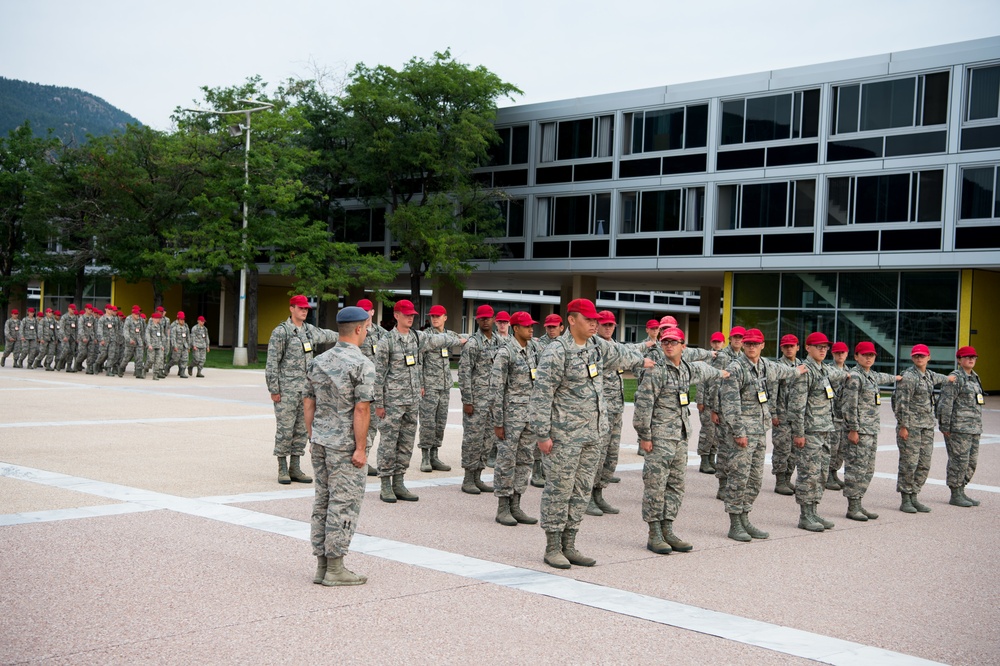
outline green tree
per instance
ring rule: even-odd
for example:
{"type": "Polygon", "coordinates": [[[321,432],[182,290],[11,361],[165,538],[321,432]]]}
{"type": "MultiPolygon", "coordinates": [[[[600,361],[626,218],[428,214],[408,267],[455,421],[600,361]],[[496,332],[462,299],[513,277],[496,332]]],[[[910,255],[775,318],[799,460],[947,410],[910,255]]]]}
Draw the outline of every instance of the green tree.
{"type": "Polygon", "coordinates": [[[497,249],[486,242],[498,221],[497,209],[488,203],[500,193],[485,191],[473,177],[474,169],[488,163],[489,148],[500,140],[493,126],[497,99],[522,92],[482,66],[472,68],[453,59],[449,51],[434,54],[432,61],[414,57],[399,71],[386,66],[371,67],[356,65],[340,103],[349,123],[346,171],[354,196],[373,204],[389,205],[388,225],[403,260],[408,264],[412,296],[418,298],[422,277],[443,277],[459,285],[471,269],[470,260],[481,258],[496,259],[497,249]]]}

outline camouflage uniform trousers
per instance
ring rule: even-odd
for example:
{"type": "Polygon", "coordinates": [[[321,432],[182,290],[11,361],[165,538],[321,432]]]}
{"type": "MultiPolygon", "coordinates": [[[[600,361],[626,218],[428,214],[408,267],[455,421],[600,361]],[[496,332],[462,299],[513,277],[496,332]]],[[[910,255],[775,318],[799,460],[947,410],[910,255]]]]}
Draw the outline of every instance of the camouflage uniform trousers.
{"type": "Polygon", "coordinates": [[[335,451],[314,442],[311,446],[311,456],[314,474],[315,496],[311,520],[311,542],[314,556],[341,557],[347,555],[356,526],[365,490],[366,467],[356,468],[351,461],[352,452],[335,451]]]}
{"type": "Polygon", "coordinates": [[[40,342],[40,348],[39,352],[40,364],[47,369],[54,369],[54,365],[56,356],[57,345],[57,341],[53,339],[48,341],[40,342]]]}
{"type": "Polygon", "coordinates": [[[450,390],[426,388],[420,402],[419,409],[419,449],[425,449],[439,448],[442,442],[447,422],[450,390]]]}
{"type": "Polygon", "coordinates": [[[688,455],[686,440],[659,438],[654,434],[652,451],[645,454],[642,475],[644,488],[641,508],[643,521],[648,522],[667,520],[675,520],[681,505],[685,489],[684,481],[688,455]]]}
{"type": "Polygon", "coordinates": [[[387,405],[379,427],[381,435],[378,451],[377,464],[379,477],[387,477],[406,473],[410,463],[417,431],[419,404],[408,405],[387,405]]]}
{"type": "Polygon", "coordinates": [[[84,360],[86,363],[86,370],[93,373],[93,365],[96,361],[98,350],[98,343],[96,339],[92,337],[89,341],[85,342],[81,339],[78,343],[77,348],[77,356],[75,360],[75,364],[78,371],[83,369],[84,360]]]}
{"type": "Polygon", "coordinates": [[[38,341],[35,339],[26,339],[21,341],[21,350],[22,356],[25,362],[25,367],[30,369],[33,365],[34,361],[38,358],[38,341]]]}
{"type": "Polygon", "coordinates": [[[118,371],[120,374],[124,372],[129,362],[134,361],[134,376],[140,378],[144,362],[143,359],[144,347],[138,344],[134,345],[127,343],[123,347],[123,354],[118,366],[118,371]]]}
{"type": "Polygon", "coordinates": [[[177,366],[180,372],[186,371],[189,363],[188,361],[189,351],[186,347],[174,351],[171,347],[170,354],[170,359],[165,370],[166,373],[169,373],[173,366],[177,366]]]}
{"type": "Polygon", "coordinates": [[[608,417],[610,429],[609,434],[602,447],[601,460],[595,480],[594,488],[603,490],[608,487],[617,467],[621,443],[621,436],[623,413],[608,413],[608,417]]]}
{"type": "Polygon", "coordinates": [[[797,476],[795,486],[795,496],[797,504],[818,504],[822,499],[829,468],[830,452],[830,445],[833,438],[840,435],[834,430],[833,432],[805,432],[805,446],[797,451],[797,476]]]}
{"type": "Polygon", "coordinates": [[[781,421],[778,426],[772,426],[772,443],[773,447],[771,467],[773,476],[783,473],[791,475],[795,470],[799,449],[793,445],[793,438],[791,429],[787,421],[781,421]]]}
{"type": "Polygon", "coordinates": [[[717,450],[716,471],[715,475],[719,482],[720,491],[727,483],[729,461],[734,452],[735,444],[732,439],[730,429],[724,422],[716,425],[716,444],[717,450]]]}
{"type": "Polygon", "coordinates": [[[536,440],[526,422],[505,424],[504,440],[498,439],[498,448],[493,481],[495,497],[509,497],[515,494],[523,494],[527,487],[531,473],[533,460],[533,450],[537,449],[536,440]]]}
{"type": "Polygon", "coordinates": [[[115,361],[119,354],[119,346],[117,342],[110,342],[100,346],[100,350],[95,368],[103,368],[109,372],[116,372],[115,361]]]}
{"type": "Polygon", "coordinates": [[[20,342],[16,339],[7,338],[5,342],[5,347],[2,358],[5,363],[8,357],[13,355],[15,364],[18,363],[18,359],[20,358],[20,342]]]}
{"type": "Polygon", "coordinates": [[[721,490],[726,512],[738,514],[750,512],[762,486],[764,460],[766,451],[766,435],[748,435],[748,443],[746,447],[741,447],[733,443],[728,462],[728,475],[725,486],[721,490]]]}
{"type": "Polygon", "coordinates": [[[851,446],[850,442],[847,438],[847,432],[845,423],[841,420],[835,420],[834,424],[838,436],[831,439],[831,455],[829,467],[831,472],[839,470],[845,463],[847,448],[851,446]]]}
{"type": "Polygon", "coordinates": [[[461,464],[463,469],[474,470],[480,470],[485,468],[488,454],[496,440],[493,429],[490,424],[488,409],[488,400],[484,398],[475,400],[473,414],[467,414],[463,412],[463,436],[461,454],[461,464]]]}
{"type": "Polygon", "coordinates": [[[980,434],[952,432],[944,437],[948,455],[947,474],[947,484],[949,488],[963,487],[970,482],[976,470],[979,450],[980,434]]]}
{"type": "Polygon", "coordinates": [[[600,461],[601,442],[597,436],[597,417],[595,413],[588,427],[570,437],[562,438],[557,435],[553,437],[553,448],[550,454],[542,457],[546,481],[541,500],[541,526],[545,532],[578,529],[590,500],[594,481],[600,461]]]}
{"type": "Polygon", "coordinates": [[[59,354],[57,360],[57,369],[72,369],[76,354],[77,345],[76,340],[71,339],[60,343],[59,354]]]}
{"type": "MultiPolygon", "coordinates": [[[[164,364],[165,354],[165,349],[156,347],[149,349],[147,346],[147,353],[146,370],[152,369],[154,373],[154,377],[165,374],[164,364]]],[[[300,453],[292,455],[302,455],[300,453]]],[[[301,405],[301,396],[299,400],[301,405]]]]}
{"type": "Polygon", "coordinates": [[[206,361],[207,353],[206,349],[192,349],[191,358],[189,362],[189,367],[203,369],[206,361]]]}
{"type": "Polygon", "coordinates": [[[717,437],[717,426],[711,419],[711,410],[707,408],[698,413],[701,425],[698,443],[697,452],[699,456],[717,454],[718,450],[717,437]]]}
{"type": "Polygon", "coordinates": [[[306,428],[302,393],[295,391],[281,392],[279,402],[273,403],[276,420],[276,431],[273,455],[277,457],[296,456],[304,455],[308,436],[306,428]]]}
{"type": "Polygon", "coordinates": [[[897,446],[899,450],[898,472],[896,489],[899,494],[918,494],[922,488],[928,477],[933,449],[934,428],[909,428],[908,433],[908,440],[903,440],[899,435],[899,427],[897,424],[896,433],[897,446]]]}
{"type": "Polygon", "coordinates": [[[381,426],[382,420],[378,417],[374,408],[370,409],[370,418],[369,427],[367,435],[366,455],[369,453],[374,445],[376,435],[377,435],[381,426]]]}
{"type": "Polygon", "coordinates": [[[843,495],[849,499],[860,499],[864,497],[874,475],[877,446],[877,435],[858,433],[859,440],[857,444],[852,443],[844,437],[843,441],[845,466],[843,495]]]}

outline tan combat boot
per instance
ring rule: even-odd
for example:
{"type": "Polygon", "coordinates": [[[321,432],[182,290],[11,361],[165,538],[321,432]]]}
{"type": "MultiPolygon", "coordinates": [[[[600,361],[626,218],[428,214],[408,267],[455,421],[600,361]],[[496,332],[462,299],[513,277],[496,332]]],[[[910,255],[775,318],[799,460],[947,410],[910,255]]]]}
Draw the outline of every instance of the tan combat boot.
{"type": "Polygon", "coordinates": [[[302,483],[311,483],[313,479],[305,474],[303,472],[300,467],[300,456],[290,456],[290,463],[288,473],[291,481],[302,483]]]}
{"type": "Polygon", "coordinates": [[[278,459],[278,483],[286,485],[291,483],[288,470],[287,462],[287,458],[281,455],[278,459]]]}
{"type": "Polygon", "coordinates": [[[343,557],[336,557],[334,558],[328,558],[328,564],[326,573],[322,581],[322,585],[327,586],[345,586],[360,585],[367,582],[366,576],[356,574],[347,569],[343,565],[343,557]]]}

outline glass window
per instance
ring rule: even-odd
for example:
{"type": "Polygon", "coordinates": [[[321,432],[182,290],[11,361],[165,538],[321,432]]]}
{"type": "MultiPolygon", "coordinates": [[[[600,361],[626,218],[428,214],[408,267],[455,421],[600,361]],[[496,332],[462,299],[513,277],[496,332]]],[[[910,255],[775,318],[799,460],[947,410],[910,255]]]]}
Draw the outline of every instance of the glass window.
{"type": "Polygon", "coordinates": [[[638,192],[622,192],[621,199],[622,223],[620,229],[623,234],[633,233],[637,231],[638,192]]]}
{"type": "Polygon", "coordinates": [[[677,108],[650,112],[646,112],[644,121],[643,152],[682,149],[683,145],[684,108],[677,108]]]}
{"type": "Polygon", "coordinates": [[[592,157],[593,137],[593,118],[588,118],[572,121],[563,121],[558,123],[558,132],[556,156],[558,160],[565,160],[592,157]]]}
{"type": "Polygon", "coordinates": [[[858,131],[858,113],[860,94],[860,85],[851,85],[849,86],[842,86],[834,89],[834,97],[836,109],[836,134],[850,133],[858,131]]]}
{"type": "Polygon", "coordinates": [[[787,208],[787,182],[779,183],[751,184],[743,185],[741,211],[740,228],[785,227],[787,208]]]}
{"type": "Polygon", "coordinates": [[[839,307],[846,309],[890,309],[895,310],[898,296],[899,273],[894,272],[844,272],[839,274],[839,307]]]}
{"type": "Polygon", "coordinates": [[[665,191],[653,191],[643,192],[640,210],[640,231],[647,232],[679,231],[680,227],[681,213],[681,190],[669,190],[665,191]]]}
{"type": "Polygon", "coordinates": [[[922,112],[920,124],[926,126],[947,123],[947,116],[949,89],[949,75],[947,71],[923,76],[922,112]]]}
{"type": "Polygon", "coordinates": [[[585,235],[589,232],[590,212],[590,197],[586,195],[578,196],[556,197],[555,202],[555,209],[553,219],[553,235],[585,235]]]}
{"type": "MultiPolygon", "coordinates": [[[[844,341],[851,351],[848,362],[853,365],[853,349],[858,342],[869,341],[873,343],[877,354],[874,368],[879,372],[894,373],[897,344],[896,335],[897,315],[895,311],[889,312],[877,312],[858,310],[839,310],[837,319],[836,340],[844,341]]],[[[893,297],[893,307],[896,302],[893,297]]]]}
{"type": "Polygon", "coordinates": [[[685,231],[702,231],[704,227],[705,195],[705,187],[693,187],[686,190],[685,207],[685,231]]]}
{"type": "Polygon", "coordinates": [[[855,223],[874,223],[905,222],[909,220],[910,174],[891,174],[893,175],[862,177],[857,178],[857,198],[855,208],[855,223]]]}
{"type": "Polygon", "coordinates": [[[916,221],[921,222],[942,221],[943,189],[943,170],[938,170],[920,171],[918,181],[917,208],[916,221]]]}
{"type": "Polygon", "coordinates": [[[529,152],[529,129],[528,125],[522,125],[513,128],[511,142],[511,164],[527,164],[529,152]]]}
{"type": "Polygon", "coordinates": [[[915,78],[897,80],[871,83],[862,85],[861,114],[860,130],[864,131],[913,126],[915,78]]]}
{"type": "Polygon", "coordinates": [[[827,225],[831,226],[846,225],[850,223],[850,192],[853,179],[848,177],[830,178],[828,184],[829,191],[827,225]]]}
{"type": "Polygon", "coordinates": [[[782,310],[780,314],[780,335],[793,334],[799,338],[800,350],[798,355],[801,360],[806,357],[805,341],[808,335],[813,332],[824,332],[828,338],[835,336],[836,314],[835,310],[817,310],[813,309],[801,310],[782,310]]]}
{"type": "Polygon", "coordinates": [[[707,146],[708,110],[708,104],[700,104],[687,107],[685,134],[685,148],[698,148],[707,146]]]}
{"type": "Polygon", "coordinates": [[[945,311],[949,310],[954,311],[958,309],[958,300],[959,274],[955,272],[903,272],[901,276],[900,302],[899,309],[912,310],[945,311]]]}
{"type": "Polygon", "coordinates": [[[992,167],[972,168],[963,170],[960,219],[987,219],[995,217],[997,208],[995,199],[996,185],[995,177],[997,169],[992,167]]]}
{"type": "Polygon", "coordinates": [[[728,101],[723,102],[722,111],[723,111],[721,141],[722,145],[738,144],[743,142],[744,108],[744,99],[728,101]]]}
{"type": "Polygon", "coordinates": [[[812,227],[814,223],[815,201],[815,191],[816,185],[814,180],[801,180],[795,182],[793,208],[793,223],[795,227],[812,227]]]}
{"type": "Polygon", "coordinates": [[[949,94],[949,73],[945,71],[905,78],[835,87],[833,92],[834,116],[834,134],[841,134],[859,131],[874,131],[907,127],[946,124],[949,94]]]}
{"type": "Polygon", "coordinates": [[[750,98],[746,100],[746,117],[745,142],[767,141],[779,139],[788,139],[790,135],[791,123],[791,110],[792,94],[756,98],[750,98]]]}
{"type": "Polygon", "coordinates": [[[765,357],[774,355],[777,351],[779,316],[779,311],[775,309],[733,308],[732,326],[742,326],[747,329],[757,328],[764,334],[765,345],[761,353],[765,357]]]}
{"type": "Polygon", "coordinates": [[[782,277],[781,290],[781,307],[786,308],[803,308],[807,309],[828,308],[833,308],[836,301],[837,285],[837,273],[783,273],[782,277]]]}
{"type": "Polygon", "coordinates": [[[955,368],[954,353],[957,340],[957,312],[910,312],[900,311],[899,317],[898,335],[900,370],[904,369],[910,365],[910,349],[915,344],[925,344],[931,349],[931,359],[928,365],[930,369],[946,374],[955,368]]]}
{"type": "Polygon", "coordinates": [[[610,234],[611,202],[611,195],[608,193],[599,194],[593,195],[593,213],[591,230],[588,232],[598,235],[606,235],[610,234]]]}
{"type": "Polygon", "coordinates": [[[994,119],[1000,117],[1000,65],[986,67],[982,67],[969,70],[969,81],[967,97],[967,121],[994,119]]]}
{"type": "Polygon", "coordinates": [[[718,187],[718,199],[717,228],[721,230],[733,230],[737,228],[739,185],[723,185],[718,187]]]}
{"type": "Polygon", "coordinates": [[[741,273],[734,275],[733,294],[733,308],[777,308],[779,300],[780,273],[741,273]]]}

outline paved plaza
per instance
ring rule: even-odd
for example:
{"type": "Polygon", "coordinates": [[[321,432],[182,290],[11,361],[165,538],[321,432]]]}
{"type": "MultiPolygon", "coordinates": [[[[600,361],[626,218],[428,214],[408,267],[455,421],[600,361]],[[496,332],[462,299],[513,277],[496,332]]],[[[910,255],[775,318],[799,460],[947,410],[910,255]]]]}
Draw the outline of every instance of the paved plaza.
{"type": "MultiPolygon", "coordinates": [[[[642,472],[627,404],[619,470],[622,480],[604,493],[621,515],[584,518],[577,544],[598,566],[559,571],[542,563],[546,535],[536,526],[503,527],[495,522],[496,498],[462,494],[460,397],[454,389],[442,458],[453,471],[421,474],[416,451],[406,480],[420,502],[381,503],[371,477],[347,567],[370,578],[365,586],[329,589],[312,583],[315,562],[309,544],[312,485],[278,486],[273,455],[274,415],[261,370],[207,370],[205,379],[138,380],[7,368],[0,375],[0,663],[64,664],[215,663],[512,664],[777,664],[813,661],[835,664],[1000,664],[1000,529],[1000,398],[988,397],[978,472],[967,494],[983,501],[976,509],[950,506],[944,480],[947,455],[939,432],[929,480],[920,498],[933,512],[911,516],[898,511],[893,420],[885,400],[876,471],[865,505],[880,518],[861,524],[844,518],[847,502],[840,492],[827,491],[819,511],[837,526],[818,535],[798,529],[795,498],[775,495],[769,466],[753,518],[771,539],[745,544],[726,539],[729,521],[716,497],[717,479],[697,472],[695,415],[684,503],[674,529],[696,549],[663,557],[645,550],[646,526],[641,520],[642,472]]],[[[537,517],[541,490],[530,486],[521,505],[537,517]]]]}

